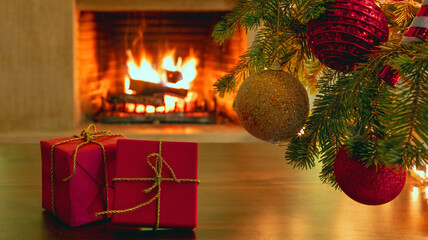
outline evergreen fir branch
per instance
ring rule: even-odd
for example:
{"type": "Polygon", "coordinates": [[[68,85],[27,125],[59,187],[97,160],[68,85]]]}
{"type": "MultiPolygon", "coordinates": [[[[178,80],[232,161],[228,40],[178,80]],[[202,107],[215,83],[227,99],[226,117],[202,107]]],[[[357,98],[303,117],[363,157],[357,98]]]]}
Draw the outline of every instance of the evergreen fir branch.
{"type": "Polygon", "coordinates": [[[342,101],[350,93],[343,90],[344,85],[351,83],[345,80],[338,83],[336,79],[344,74],[330,69],[323,75],[319,93],[314,103],[313,115],[307,121],[304,135],[293,138],[286,151],[286,161],[295,167],[304,168],[309,168],[314,166],[314,161],[319,157],[319,153],[322,153],[321,160],[323,163],[323,170],[320,177],[323,181],[332,181],[333,168],[334,154],[331,154],[332,147],[336,152],[341,143],[343,137],[347,135],[347,131],[341,127],[347,120],[348,113],[344,112],[346,101],[342,101]]]}
{"type": "MultiPolygon", "coordinates": [[[[235,92],[239,83],[244,79],[242,77],[269,66],[275,61],[279,61],[283,69],[286,69],[295,76],[303,76],[305,60],[313,59],[311,51],[306,42],[306,25],[309,20],[319,16],[325,12],[325,5],[331,3],[333,0],[317,0],[313,1],[299,0],[241,0],[216,26],[213,33],[213,37],[218,43],[222,43],[233,36],[237,28],[242,27],[247,30],[253,30],[257,28],[257,33],[255,38],[248,51],[234,69],[215,83],[215,90],[221,96],[235,92]]],[[[314,81],[312,81],[312,90],[314,85],[314,81]]]]}
{"type": "MultiPolygon", "coordinates": [[[[361,64],[355,71],[345,74],[327,74],[319,79],[319,93],[314,103],[313,114],[307,122],[305,131],[309,134],[305,143],[317,144],[322,169],[320,176],[321,181],[337,186],[334,177],[334,162],[337,151],[344,145],[349,145],[351,154],[362,161],[366,166],[386,164],[388,162],[400,163],[401,146],[399,136],[389,136],[384,125],[384,120],[387,114],[392,108],[391,98],[395,96],[378,76],[380,72],[392,56],[397,56],[407,51],[386,43],[382,53],[372,57],[371,61],[361,64]]],[[[299,162],[308,159],[313,156],[301,156],[295,157],[291,154],[286,154],[286,159],[289,163],[299,166],[299,162]]],[[[293,140],[287,151],[296,152],[300,148],[304,148],[301,143],[293,140]]],[[[412,151],[413,155],[417,151],[412,151]]]]}
{"type": "Polygon", "coordinates": [[[249,30],[253,29],[261,25],[262,15],[263,17],[262,10],[263,6],[266,0],[254,1],[256,0],[240,0],[232,9],[230,13],[224,16],[223,18],[214,28],[212,35],[214,39],[217,43],[222,44],[228,39],[232,37],[238,29],[242,26],[249,30]]]}
{"type": "Polygon", "coordinates": [[[310,136],[307,135],[303,136],[298,136],[294,137],[288,145],[288,149],[285,154],[285,158],[288,163],[294,168],[305,169],[309,169],[315,166],[315,161],[319,153],[316,144],[310,136]]]}
{"type": "Polygon", "coordinates": [[[386,44],[381,53],[372,60],[360,66],[354,74],[365,74],[365,78],[361,79],[360,93],[355,95],[354,105],[357,109],[353,125],[355,132],[353,137],[349,138],[346,142],[349,148],[350,156],[361,160],[366,166],[400,164],[407,168],[426,162],[427,149],[426,149],[428,136],[426,126],[427,115],[422,113],[428,100],[424,91],[428,90],[426,86],[428,61],[426,54],[426,44],[420,44],[416,47],[409,48],[402,46],[391,48],[386,44]],[[385,85],[377,76],[383,67],[395,55],[394,67],[399,68],[405,78],[404,82],[394,88],[385,85]],[[417,56],[412,58],[408,55],[417,56]]]}
{"type": "Polygon", "coordinates": [[[375,142],[367,138],[366,136],[362,135],[357,135],[351,138],[350,138],[345,141],[346,147],[347,152],[349,157],[357,159],[364,163],[365,166],[368,167],[373,165],[378,166],[382,163],[376,161],[375,155],[376,151],[375,150],[375,142]]]}
{"type": "Polygon", "coordinates": [[[394,20],[395,23],[399,26],[409,26],[420,7],[422,5],[421,4],[415,1],[411,0],[407,1],[397,1],[394,3],[395,7],[394,15],[396,16],[394,20]]]}
{"type": "Polygon", "coordinates": [[[319,18],[325,14],[327,10],[327,7],[335,2],[335,0],[314,0],[310,1],[302,1],[303,5],[302,6],[303,9],[315,9],[311,11],[304,11],[304,15],[303,13],[302,18],[303,19],[305,24],[310,20],[314,20],[319,18]]]}
{"type": "Polygon", "coordinates": [[[218,93],[220,97],[224,97],[227,94],[234,93],[237,89],[237,87],[242,79],[246,78],[248,74],[248,69],[250,69],[250,57],[249,59],[250,52],[246,52],[245,54],[241,56],[240,62],[235,67],[232,71],[227,74],[219,79],[218,79],[214,85],[214,93],[218,93]]]}
{"type": "Polygon", "coordinates": [[[300,37],[296,38],[296,33],[289,31],[281,31],[281,35],[277,35],[269,26],[265,26],[260,28],[258,33],[255,37],[253,44],[250,47],[248,52],[242,56],[240,61],[234,69],[225,76],[219,79],[215,84],[215,92],[219,93],[220,97],[234,92],[241,81],[248,75],[258,71],[261,69],[268,68],[277,60],[286,68],[288,68],[289,72],[295,75],[300,67],[303,67],[303,61],[307,58],[308,50],[303,51],[305,55],[302,55],[302,46],[300,37]]]}
{"type": "Polygon", "coordinates": [[[234,74],[229,73],[217,80],[217,81],[214,85],[214,93],[219,93],[219,95],[222,99],[225,95],[225,94],[230,93],[236,91],[237,82],[233,75],[234,74]]]}
{"type": "Polygon", "coordinates": [[[426,42],[405,46],[401,46],[401,38],[417,11],[419,2],[414,0],[398,2],[387,1],[381,5],[387,16],[390,23],[394,25],[390,30],[394,33],[390,41],[380,46],[380,52],[369,57],[370,60],[358,66],[354,71],[347,73],[340,73],[317,64],[306,42],[306,26],[307,22],[320,16],[331,1],[327,0],[306,1],[302,0],[241,0],[233,12],[225,17],[213,34],[218,42],[225,42],[241,25],[245,30],[257,28],[257,34],[253,43],[233,70],[216,82],[215,89],[221,97],[236,90],[242,80],[250,74],[270,66],[275,61],[279,61],[282,67],[303,81],[307,86],[316,84],[318,92],[311,115],[305,125],[305,134],[293,138],[289,144],[285,154],[286,161],[295,168],[306,169],[314,167],[317,159],[322,166],[320,180],[337,187],[334,177],[334,162],[338,150],[345,145],[351,156],[361,160],[365,166],[393,165],[398,164],[406,168],[428,164],[428,81],[428,48],[426,42]],[[401,73],[402,80],[395,88],[386,84],[378,77],[385,65],[391,65],[401,73]]]}
{"type": "Polygon", "coordinates": [[[410,54],[400,56],[394,59],[394,66],[399,69],[402,79],[396,92],[397,98],[396,102],[397,106],[397,110],[392,112],[389,118],[392,122],[389,128],[391,135],[404,137],[402,163],[409,168],[414,165],[420,166],[428,162],[427,154],[428,138],[428,132],[427,128],[428,118],[428,111],[427,107],[428,99],[427,95],[428,87],[428,60],[426,54],[428,50],[428,45],[426,42],[421,44],[414,44],[409,47],[409,52],[414,52],[413,58],[409,56],[410,54]]]}
{"type": "Polygon", "coordinates": [[[212,35],[214,39],[217,43],[222,44],[228,39],[232,37],[237,29],[240,25],[240,20],[244,18],[247,14],[249,16],[245,18],[248,22],[249,19],[254,18],[253,21],[257,22],[257,16],[248,13],[253,13],[252,4],[252,0],[240,0],[233,8],[231,12],[225,16],[222,20],[215,25],[212,35]]]}
{"type": "Polygon", "coordinates": [[[337,189],[339,187],[335,179],[334,174],[334,163],[336,156],[337,153],[340,147],[338,143],[334,140],[336,138],[332,137],[328,143],[328,144],[323,147],[320,151],[322,154],[319,161],[322,165],[322,169],[319,177],[320,177],[321,182],[329,184],[333,187],[337,189]]]}
{"type": "Polygon", "coordinates": [[[319,61],[315,59],[310,59],[304,63],[304,69],[302,77],[299,77],[299,79],[302,79],[304,84],[309,90],[311,94],[315,94],[317,90],[317,83],[323,72],[326,67],[319,61]]]}

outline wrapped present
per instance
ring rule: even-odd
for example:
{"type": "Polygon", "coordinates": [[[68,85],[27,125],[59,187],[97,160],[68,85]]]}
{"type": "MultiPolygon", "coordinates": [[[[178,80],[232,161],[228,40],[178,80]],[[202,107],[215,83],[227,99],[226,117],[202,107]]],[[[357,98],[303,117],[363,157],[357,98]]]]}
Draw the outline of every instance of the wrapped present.
{"type": "Polygon", "coordinates": [[[80,136],[69,137],[49,140],[41,141],[42,169],[42,207],[46,210],[54,215],[70,226],[77,226],[103,219],[103,217],[94,215],[97,212],[111,209],[112,201],[112,183],[117,140],[124,137],[118,134],[112,134],[107,131],[96,131],[95,125],[91,124],[87,129],[83,130],[80,136]]]}
{"type": "Polygon", "coordinates": [[[194,143],[151,141],[122,139],[118,141],[116,174],[114,180],[114,199],[113,210],[104,212],[99,214],[113,213],[112,222],[116,227],[135,226],[147,227],[183,228],[192,229],[196,227],[197,217],[197,189],[198,185],[197,174],[198,144],[194,143]]]}

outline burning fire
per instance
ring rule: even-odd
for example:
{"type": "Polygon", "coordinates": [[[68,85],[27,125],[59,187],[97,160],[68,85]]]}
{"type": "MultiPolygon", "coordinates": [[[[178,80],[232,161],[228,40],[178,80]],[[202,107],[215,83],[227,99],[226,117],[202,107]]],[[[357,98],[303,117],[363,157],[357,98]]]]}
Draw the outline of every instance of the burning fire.
{"type": "MultiPolygon", "coordinates": [[[[175,50],[169,50],[164,56],[162,60],[162,67],[158,69],[154,69],[150,59],[147,55],[143,54],[141,60],[137,62],[130,50],[129,49],[127,52],[128,59],[127,64],[129,76],[124,77],[124,92],[127,94],[137,94],[134,90],[130,89],[130,79],[153,83],[170,88],[181,89],[189,89],[192,81],[196,78],[197,72],[196,68],[198,64],[198,60],[191,49],[189,55],[184,61],[181,57],[178,57],[176,62],[174,61],[175,57],[175,50]],[[180,77],[176,83],[167,81],[173,73],[179,73],[180,77]]],[[[131,103],[126,103],[125,108],[127,112],[147,113],[154,113],[183,112],[191,108],[190,103],[196,100],[198,94],[189,91],[186,97],[182,98],[171,95],[165,94],[164,99],[165,106],[160,106],[156,107],[151,105],[147,105],[131,103]]]]}

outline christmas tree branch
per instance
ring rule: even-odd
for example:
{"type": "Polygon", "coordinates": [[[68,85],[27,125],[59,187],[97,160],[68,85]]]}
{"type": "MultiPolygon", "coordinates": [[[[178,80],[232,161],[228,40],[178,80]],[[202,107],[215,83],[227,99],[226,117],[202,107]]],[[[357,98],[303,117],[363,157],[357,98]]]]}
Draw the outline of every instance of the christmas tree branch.
{"type": "Polygon", "coordinates": [[[397,1],[393,0],[378,1],[390,24],[390,40],[380,46],[376,54],[369,56],[367,62],[361,64],[351,72],[342,73],[329,69],[314,59],[306,40],[306,28],[308,21],[318,18],[324,14],[327,6],[333,0],[241,0],[225,18],[217,24],[213,34],[215,40],[220,43],[226,42],[238,29],[257,30],[254,41],[234,69],[215,83],[215,91],[222,97],[226,94],[235,92],[241,81],[250,74],[269,67],[274,61],[278,61],[282,68],[297,77],[313,91],[319,90],[311,114],[305,125],[304,133],[293,138],[289,144],[285,153],[285,159],[293,168],[306,169],[314,167],[317,160],[322,166],[320,180],[338,187],[334,177],[334,160],[339,149],[345,146],[349,155],[360,160],[367,166],[393,165],[398,164],[406,169],[427,164],[428,160],[428,44],[424,41],[406,47],[401,44],[402,38],[421,5],[422,0],[397,1]],[[394,87],[388,85],[379,78],[379,74],[387,64],[400,72],[402,79],[399,84],[394,87]]]}
{"type": "Polygon", "coordinates": [[[261,69],[268,67],[277,59],[284,69],[288,69],[290,73],[303,80],[304,64],[308,59],[314,59],[306,42],[306,25],[309,20],[320,17],[326,10],[325,5],[331,3],[333,0],[316,0],[312,1],[300,0],[241,0],[224,19],[217,24],[212,35],[218,43],[223,43],[232,36],[238,28],[243,27],[246,31],[257,29],[257,34],[247,53],[242,56],[240,61],[234,69],[214,84],[215,90],[222,97],[226,94],[232,93],[236,91],[237,87],[244,77],[261,69]]]}
{"type": "Polygon", "coordinates": [[[404,137],[402,159],[403,164],[409,168],[414,165],[420,166],[428,162],[427,152],[428,140],[428,131],[426,127],[428,124],[428,106],[427,108],[428,99],[427,95],[428,89],[428,59],[427,55],[428,51],[428,45],[425,41],[424,43],[414,44],[408,48],[408,54],[401,55],[394,60],[394,66],[398,68],[402,77],[401,84],[398,86],[400,90],[396,92],[397,98],[396,102],[397,106],[397,111],[392,112],[390,118],[392,123],[389,127],[392,135],[404,137]]]}

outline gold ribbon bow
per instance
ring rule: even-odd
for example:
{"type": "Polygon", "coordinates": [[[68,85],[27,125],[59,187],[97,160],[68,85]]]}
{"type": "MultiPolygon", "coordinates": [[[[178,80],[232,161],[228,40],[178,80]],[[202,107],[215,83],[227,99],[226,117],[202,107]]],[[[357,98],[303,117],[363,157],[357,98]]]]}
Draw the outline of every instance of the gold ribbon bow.
{"type": "Polygon", "coordinates": [[[112,182],[119,181],[154,181],[153,185],[142,192],[146,193],[150,193],[153,189],[157,188],[157,193],[154,197],[149,200],[131,208],[120,210],[109,210],[102,212],[96,213],[96,215],[108,214],[115,213],[124,213],[128,212],[133,211],[139,208],[147,205],[156,200],[157,200],[156,224],[153,230],[157,230],[159,226],[160,214],[160,207],[161,185],[161,181],[173,181],[178,183],[185,182],[192,182],[199,183],[200,181],[196,179],[181,179],[177,178],[173,170],[170,166],[161,155],[162,145],[162,139],[159,143],[159,153],[153,153],[147,156],[146,160],[149,166],[151,167],[155,174],[155,177],[151,178],[114,178],[112,182]],[[166,178],[162,177],[162,170],[164,164],[167,167],[173,178],[166,178]],[[151,157],[156,157],[155,164],[153,165],[150,160],[151,157]]]}
{"type": "Polygon", "coordinates": [[[51,148],[51,188],[51,192],[52,214],[56,215],[55,203],[54,190],[54,150],[56,146],[66,143],[80,140],[84,140],[84,142],[79,144],[76,148],[74,152],[73,161],[73,170],[71,175],[63,179],[63,181],[67,181],[71,179],[75,175],[76,167],[76,161],[79,148],[85,145],[90,143],[94,143],[100,146],[102,150],[103,159],[104,165],[105,181],[106,195],[106,199],[107,211],[108,209],[109,200],[108,195],[108,186],[107,167],[105,151],[103,144],[95,140],[101,137],[110,136],[114,137],[117,136],[124,136],[120,134],[113,134],[109,131],[96,131],[96,127],[94,124],[90,124],[86,129],[82,130],[80,136],[74,135],[75,138],[62,141],[54,144],[51,148]]]}

